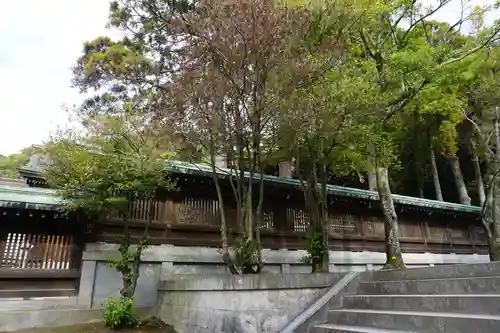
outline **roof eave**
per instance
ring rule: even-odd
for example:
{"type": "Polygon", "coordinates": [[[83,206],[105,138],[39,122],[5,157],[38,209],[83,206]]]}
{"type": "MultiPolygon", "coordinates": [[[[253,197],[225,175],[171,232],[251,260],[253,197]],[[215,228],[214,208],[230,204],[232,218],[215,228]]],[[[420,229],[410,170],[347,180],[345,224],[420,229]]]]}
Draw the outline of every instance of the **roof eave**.
{"type": "MultiPolygon", "coordinates": [[[[463,213],[480,214],[482,209],[477,206],[459,204],[426,199],[416,198],[393,194],[394,202],[401,205],[414,206],[437,210],[442,210],[463,213]]],[[[211,170],[211,166],[203,164],[195,164],[178,161],[166,161],[166,171],[170,172],[207,177],[212,177],[211,170]]],[[[327,189],[328,193],[334,196],[362,199],[373,201],[378,201],[378,193],[374,191],[344,187],[333,185],[327,185],[327,189]]],[[[295,179],[264,175],[264,180],[270,183],[298,188],[300,187],[300,182],[295,179]]],[[[29,178],[44,179],[42,173],[36,170],[26,168],[22,168],[23,176],[29,178]]],[[[235,171],[231,169],[217,167],[218,177],[224,179],[235,175],[235,171]]],[[[249,180],[250,174],[245,171],[245,178],[249,180]]],[[[260,174],[254,174],[254,179],[259,180],[260,174]]]]}
{"type": "MultiPolygon", "coordinates": [[[[394,201],[399,204],[403,205],[416,206],[433,209],[477,214],[481,213],[481,207],[475,206],[444,202],[427,199],[415,198],[393,194],[394,201]]],[[[335,185],[327,185],[327,190],[330,195],[363,199],[374,201],[379,201],[378,192],[353,188],[343,187],[335,185]]],[[[196,164],[174,161],[168,161],[166,167],[167,171],[180,172],[186,174],[196,174],[202,176],[211,176],[208,165],[196,164]]],[[[300,187],[299,181],[295,179],[264,175],[264,180],[272,183],[296,187],[300,187]]],[[[219,178],[227,178],[235,175],[234,170],[218,167],[217,169],[219,178]]],[[[254,179],[259,179],[261,174],[254,174],[254,179]]],[[[250,175],[247,171],[244,178],[249,179],[250,175]]]]}
{"type": "Polygon", "coordinates": [[[39,203],[29,202],[7,201],[0,200],[0,208],[17,209],[29,210],[50,211],[60,211],[62,205],[54,204],[39,203]]]}

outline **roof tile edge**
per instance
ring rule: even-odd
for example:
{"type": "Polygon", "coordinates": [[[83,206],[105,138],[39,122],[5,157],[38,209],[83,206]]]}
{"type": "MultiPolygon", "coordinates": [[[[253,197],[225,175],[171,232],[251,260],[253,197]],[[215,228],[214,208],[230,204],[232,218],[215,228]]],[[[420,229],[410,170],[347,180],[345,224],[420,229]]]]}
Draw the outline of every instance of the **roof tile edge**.
{"type": "MultiPolygon", "coordinates": [[[[450,211],[479,214],[481,211],[481,207],[452,203],[393,194],[394,201],[399,204],[450,211]]],[[[192,163],[175,160],[166,161],[166,172],[176,172],[186,174],[192,174],[196,173],[202,176],[208,177],[211,176],[212,169],[210,165],[201,163],[192,163]]],[[[363,199],[374,201],[378,199],[378,192],[334,185],[328,185],[327,189],[330,195],[363,199]]],[[[14,193],[37,196],[57,196],[57,191],[53,189],[47,189],[28,187],[18,187],[6,185],[0,185],[0,195],[3,193],[14,193]]],[[[297,187],[301,186],[299,181],[295,179],[285,178],[269,175],[264,175],[264,180],[272,183],[297,187]]],[[[227,177],[232,175],[236,175],[236,170],[227,168],[216,167],[219,177],[227,177]]],[[[254,179],[260,179],[260,174],[254,174],[254,179]]],[[[246,171],[244,176],[248,179],[251,175],[246,171]]],[[[39,173],[38,176],[43,177],[39,173]]]]}
{"type": "MultiPolygon", "coordinates": [[[[465,205],[454,203],[425,199],[393,194],[394,201],[400,204],[417,206],[444,210],[479,214],[482,210],[480,206],[465,205]]],[[[378,193],[374,191],[333,185],[327,185],[327,190],[330,194],[340,196],[372,200],[378,200],[378,193]]],[[[187,174],[191,174],[197,172],[205,176],[209,176],[208,173],[212,172],[210,164],[197,164],[179,161],[166,161],[166,171],[176,171],[187,174]]],[[[299,181],[295,179],[285,178],[269,175],[264,175],[264,180],[267,181],[296,187],[300,186],[299,181]]],[[[235,170],[226,168],[217,167],[217,173],[221,176],[228,176],[235,175],[235,170]]],[[[254,174],[254,179],[260,179],[260,174],[254,174]]],[[[249,178],[250,174],[245,171],[245,177],[249,178]]]]}

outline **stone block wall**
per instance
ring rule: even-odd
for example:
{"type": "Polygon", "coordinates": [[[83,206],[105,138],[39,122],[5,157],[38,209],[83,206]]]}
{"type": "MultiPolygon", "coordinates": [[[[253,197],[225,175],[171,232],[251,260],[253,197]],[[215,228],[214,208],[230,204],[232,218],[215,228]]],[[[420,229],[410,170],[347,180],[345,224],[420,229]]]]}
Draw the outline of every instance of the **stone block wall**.
{"type": "MultiPolygon", "coordinates": [[[[228,273],[216,248],[198,247],[181,247],[166,245],[148,247],[142,257],[141,274],[135,296],[135,302],[136,306],[151,307],[157,304],[157,289],[160,281],[170,279],[174,276],[188,274],[206,275],[228,273]]],[[[86,245],[83,258],[78,304],[79,308],[102,308],[107,298],[111,296],[118,296],[121,285],[120,274],[106,265],[110,256],[117,255],[117,244],[92,243],[86,245]]],[[[385,253],[363,252],[330,251],[330,272],[360,271],[377,269],[381,268],[385,260],[385,253]]],[[[263,250],[263,258],[265,263],[264,272],[271,273],[310,273],[310,267],[301,263],[301,258],[306,255],[305,251],[269,250],[263,250]]],[[[484,255],[439,254],[423,253],[419,254],[407,253],[403,257],[408,266],[413,267],[447,264],[489,262],[488,256],[484,255]]]]}
{"type": "Polygon", "coordinates": [[[344,273],[318,274],[268,274],[241,276],[215,275],[187,275],[168,281],[161,282],[159,288],[159,303],[157,313],[162,320],[174,326],[179,333],[242,333],[277,332],[319,297],[326,292],[327,288],[336,283],[342,277],[344,273]]]}

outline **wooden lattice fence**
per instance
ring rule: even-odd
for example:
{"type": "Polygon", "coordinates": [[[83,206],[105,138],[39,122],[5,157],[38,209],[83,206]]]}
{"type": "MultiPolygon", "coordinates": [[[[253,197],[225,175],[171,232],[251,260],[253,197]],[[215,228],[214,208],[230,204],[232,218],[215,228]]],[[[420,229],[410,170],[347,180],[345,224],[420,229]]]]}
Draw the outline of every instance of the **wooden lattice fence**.
{"type": "Polygon", "coordinates": [[[77,294],[80,272],[80,267],[82,251],[81,238],[84,229],[75,225],[73,221],[63,218],[56,221],[53,215],[47,214],[20,214],[16,212],[7,210],[0,217],[0,272],[0,297],[68,296],[77,294]]]}

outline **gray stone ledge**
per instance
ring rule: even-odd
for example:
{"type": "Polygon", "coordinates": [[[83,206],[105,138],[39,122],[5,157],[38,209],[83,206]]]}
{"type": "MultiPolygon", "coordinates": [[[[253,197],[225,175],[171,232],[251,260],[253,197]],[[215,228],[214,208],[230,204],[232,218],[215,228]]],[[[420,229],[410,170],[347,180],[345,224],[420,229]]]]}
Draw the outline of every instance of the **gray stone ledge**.
{"type": "Polygon", "coordinates": [[[185,291],[213,291],[236,290],[270,290],[293,289],[316,288],[327,288],[341,279],[346,274],[338,273],[290,274],[264,274],[257,275],[246,275],[242,276],[222,275],[201,276],[193,275],[178,275],[174,280],[160,281],[159,288],[160,291],[172,291],[176,292],[185,291]]]}
{"type": "MultiPolygon", "coordinates": [[[[198,247],[184,247],[168,245],[160,245],[147,248],[140,259],[144,262],[170,262],[192,264],[190,263],[203,264],[221,264],[222,260],[220,255],[216,248],[198,247]]],[[[403,253],[404,260],[407,265],[425,265],[434,264],[438,265],[447,264],[470,263],[482,263],[489,262],[489,257],[485,255],[436,254],[430,253],[403,253]]],[[[366,252],[330,251],[330,265],[364,265],[368,264],[377,265],[381,265],[385,263],[385,253],[379,252],[366,252]]],[[[301,259],[306,255],[306,251],[300,250],[274,250],[264,249],[262,252],[263,261],[269,265],[278,264],[303,265],[301,259]]],[[[118,245],[105,243],[91,243],[86,245],[86,249],[83,254],[83,260],[96,261],[106,261],[112,256],[118,255],[118,245]]]]}

